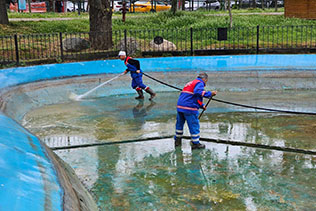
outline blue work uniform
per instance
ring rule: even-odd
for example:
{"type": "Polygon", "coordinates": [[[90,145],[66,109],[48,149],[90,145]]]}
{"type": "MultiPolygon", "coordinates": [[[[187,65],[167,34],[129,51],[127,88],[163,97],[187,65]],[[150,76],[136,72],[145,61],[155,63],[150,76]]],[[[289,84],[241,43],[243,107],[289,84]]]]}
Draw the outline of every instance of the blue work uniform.
{"type": "Polygon", "coordinates": [[[212,96],[212,92],[208,91],[204,91],[205,85],[204,80],[198,78],[186,84],[181,93],[178,100],[177,105],[177,114],[176,129],[176,133],[175,137],[181,138],[183,135],[183,129],[185,121],[187,122],[191,136],[192,141],[195,145],[199,143],[200,133],[200,126],[198,116],[199,114],[198,109],[204,107],[203,101],[203,97],[209,98],[212,96]]]}
{"type": "Polygon", "coordinates": [[[132,76],[132,81],[131,85],[133,89],[139,90],[143,89],[146,90],[150,87],[148,87],[143,83],[142,79],[143,73],[140,67],[139,61],[131,58],[132,57],[126,57],[125,61],[124,62],[127,67],[127,71],[130,72],[131,78],[132,76]],[[140,73],[135,72],[138,70],[140,70],[140,72],[140,73]]]}

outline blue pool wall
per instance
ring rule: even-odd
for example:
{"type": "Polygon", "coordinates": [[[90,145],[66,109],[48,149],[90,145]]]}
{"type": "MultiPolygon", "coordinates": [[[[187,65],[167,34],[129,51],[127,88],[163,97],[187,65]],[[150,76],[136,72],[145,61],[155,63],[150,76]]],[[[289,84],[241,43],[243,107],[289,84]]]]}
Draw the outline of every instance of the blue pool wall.
{"type": "MultiPolygon", "coordinates": [[[[51,210],[63,210],[63,202],[64,189],[60,182],[56,168],[48,155],[46,150],[39,139],[25,129],[18,123],[3,113],[0,113],[0,190],[0,197],[2,201],[0,204],[0,210],[22,210],[27,207],[30,210],[45,210],[51,208],[51,210]]],[[[312,70],[316,69],[316,55],[245,55],[241,56],[216,56],[194,57],[176,57],[148,58],[140,59],[142,70],[146,72],[161,72],[191,70],[204,71],[233,71],[256,70],[312,70]]],[[[4,92],[18,85],[41,81],[71,77],[89,75],[108,73],[120,73],[126,69],[123,62],[119,60],[96,61],[23,67],[4,69],[0,71],[0,91],[4,92]]]]}
{"type": "MultiPolygon", "coordinates": [[[[174,57],[152,58],[144,58],[140,59],[142,70],[146,72],[158,72],[191,70],[193,69],[199,71],[234,71],[257,70],[311,70],[315,69],[316,63],[316,55],[242,55],[240,56],[216,56],[194,57],[174,57]]],[[[102,60],[100,61],[95,61],[60,64],[55,64],[36,66],[14,68],[2,70],[0,74],[0,89],[3,88],[36,81],[53,79],[77,76],[89,75],[107,73],[120,73],[126,69],[122,61],[118,60],[102,60]]]]}

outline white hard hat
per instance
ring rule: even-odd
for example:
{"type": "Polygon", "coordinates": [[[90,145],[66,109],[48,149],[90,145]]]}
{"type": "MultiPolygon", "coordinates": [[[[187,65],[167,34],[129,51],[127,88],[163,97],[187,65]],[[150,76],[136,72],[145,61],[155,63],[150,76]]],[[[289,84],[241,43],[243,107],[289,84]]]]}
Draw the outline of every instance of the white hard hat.
{"type": "Polygon", "coordinates": [[[126,56],[126,52],[124,51],[120,51],[118,55],[119,56],[126,56]]]}

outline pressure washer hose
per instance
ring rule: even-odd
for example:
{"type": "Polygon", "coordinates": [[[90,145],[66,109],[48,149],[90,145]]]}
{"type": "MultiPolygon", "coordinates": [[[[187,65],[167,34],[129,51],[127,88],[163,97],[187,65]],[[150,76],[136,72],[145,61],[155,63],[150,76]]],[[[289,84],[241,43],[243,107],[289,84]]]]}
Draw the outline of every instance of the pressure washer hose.
{"type": "MultiPolygon", "coordinates": [[[[222,103],[236,106],[240,107],[249,108],[260,110],[262,110],[274,112],[285,113],[294,114],[311,115],[316,115],[316,113],[310,112],[301,112],[285,110],[273,109],[260,107],[247,105],[243,104],[236,103],[222,100],[218,99],[212,98],[212,100],[218,102],[222,103]]],[[[143,73],[145,76],[157,82],[172,88],[178,90],[178,91],[182,91],[182,89],[159,80],[145,73],[143,73]]]]}
{"type": "MultiPolygon", "coordinates": [[[[280,151],[286,152],[290,152],[303,154],[316,155],[316,151],[307,150],[303,149],[291,148],[287,147],[275,146],[267,145],[252,143],[243,142],[227,140],[220,139],[204,138],[201,137],[200,140],[206,142],[210,142],[220,144],[225,144],[237,146],[244,146],[248,147],[264,149],[280,151]]],[[[122,144],[139,142],[154,141],[158,140],[169,139],[174,137],[174,135],[170,135],[168,136],[164,136],[152,137],[140,139],[125,140],[121,141],[107,142],[98,142],[86,144],[75,145],[56,147],[51,147],[52,150],[59,150],[72,149],[81,148],[92,147],[108,145],[122,144]]],[[[189,136],[184,136],[181,138],[186,139],[191,139],[191,137],[189,136]]]]}

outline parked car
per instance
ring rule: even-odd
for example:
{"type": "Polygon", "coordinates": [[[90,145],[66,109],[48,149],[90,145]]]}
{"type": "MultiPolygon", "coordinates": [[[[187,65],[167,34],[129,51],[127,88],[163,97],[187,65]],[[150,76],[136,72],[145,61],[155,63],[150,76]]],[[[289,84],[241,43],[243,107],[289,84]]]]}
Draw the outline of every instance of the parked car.
{"type": "MultiPolygon", "coordinates": [[[[269,8],[270,7],[271,1],[269,0],[263,0],[263,7],[265,8],[269,8]]],[[[261,8],[262,8],[262,1],[260,0],[256,0],[256,7],[261,8]]]]}
{"type": "Polygon", "coordinates": [[[230,3],[231,1],[231,6],[230,4],[231,8],[236,8],[237,4],[235,0],[231,0],[230,3]]]}
{"type": "Polygon", "coordinates": [[[152,4],[151,1],[145,1],[147,2],[141,1],[137,1],[133,4],[132,4],[129,10],[132,12],[151,12],[149,11],[155,12],[169,10],[171,7],[172,6],[165,3],[157,1],[154,1],[152,6],[152,4]]]}
{"type": "MultiPolygon", "coordinates": [[[[204,1],[199,1],[195,0],[197,1],[193,1],[193,10],[196,10],[200,8],[205,8],[206,6],[206,2],[204,1]]],[[[185,1],[185,10],[193,11],[192,10],[192,1],[185,1]]]]}
{"type": "MultiPolygon", "coordinates": [[[[75,3],[75,4],[71,1],[67,1],[66,4],[67,12],[74,12],[78,11],[78,3],[75,3]]],[[[79,11],[84,12],[88,11],[88,2],[86,1],[84,2],[82,2],[81,5],[81,10],[79,11]]]]}
{"type": "MultiPolygon", "coordinates": [[[[277,7],[284,7],[284,1],[282,0],[277,0],[277,7]]],[[[269,3],[269,7],[275,7],[275,0],[270,0],[268,1],[269,3]]]]}
{"type": "Polygon", "coordinates": [[[239,1],[236,1],[236,5],[239,6],[240,3],[240,8],[248,8],[252,6],[252,0],[243,0],[239,1]]]}
{"type": "MultiPolygon", "coordinates": [[[[122,12],[123,10],[123,2],[121,1],[114,1],[112,7],[112,11],[115,12],[122,12]]],[[[129,2],[126,2],[126,11],[129,11],[130,6],[129,2]]]]}
{"type": "MultiPolygon", "coordinates": [[[[210,9],[219,10],[221,5],[220,5],[219,1],[215,0],[194,0],[193,3],[193,10],[202,9],[210,9]]],[[[186,1],[185,4],[185,10],[192,10],[192,1],[186,1]]]]}
{"type": "Polygon", "coordinates": [[[216,0],[206,0],[205,3],[206,3],[206,7],[204,8],[209,9],[219,10],[221,6],[220,2],[216,0]]]}

